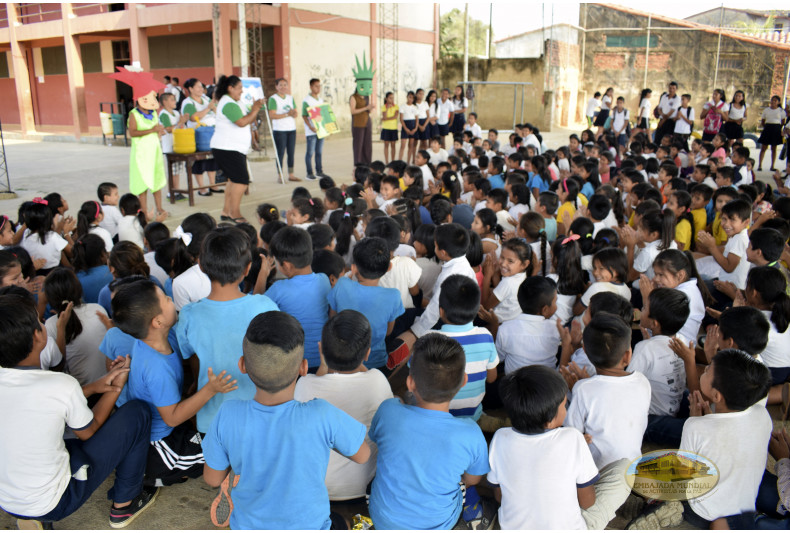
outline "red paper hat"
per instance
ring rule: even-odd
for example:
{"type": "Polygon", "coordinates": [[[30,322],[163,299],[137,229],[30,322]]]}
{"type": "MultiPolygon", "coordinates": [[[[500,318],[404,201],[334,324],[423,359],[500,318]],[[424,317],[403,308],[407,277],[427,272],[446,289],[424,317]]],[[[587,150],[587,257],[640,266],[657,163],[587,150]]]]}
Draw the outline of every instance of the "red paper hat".
{"type": "Polygon", "coordinates": [[[149,72],[136,72],[127,70],[125,67],[116,67],[119,72],[111,74],[108,76],[128,85],[133,88],[133,99],[137,100],[149,94],[153,91],[158,93],[161,90],[165,88],[165,84],[153,78],[153,73],[149,72]]]}

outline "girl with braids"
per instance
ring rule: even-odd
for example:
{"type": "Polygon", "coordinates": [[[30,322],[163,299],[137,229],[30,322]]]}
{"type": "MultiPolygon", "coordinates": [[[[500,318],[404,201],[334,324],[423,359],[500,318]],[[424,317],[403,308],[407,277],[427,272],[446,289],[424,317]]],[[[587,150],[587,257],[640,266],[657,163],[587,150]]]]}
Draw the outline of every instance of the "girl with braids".
{"type": "Polygon", "coordinates": [[[105,244],[98,235],[88,234],[83,236],[74,243],[72,263],[83,290],[83,301],[87,303],[98,303],[98,296],[102,288],[114,280],[108,265],[108,254],[105,248],[105,244]]]}
{"type": "Polygon", "coordinates": [[[101,238],[104,243],[106,252],[109,253],[113,246],[112,237],[108,231],[100,226],[104,216],[100,203],[96,201],[87,201],[82,204],[77,216],[77,221],[76,236],[79,238],[91,233],[101,238]]]}
{"type": "Polygon", "coordinates": [[[55,314],[47,319],[45,326],[50,337],[56,338],[58,334],[57,321],[62,314],[68,319],[65,326],[66,358],[66,372],[74,377],[82,387],[99,379],[106,374],[105,357],[98,348],[108,329],[105,325],[106,315],[100,304],[82,302],[82,287],[77,277],[72,270],[65,268],[56,268],[45,278],[44,291],[55,314]]]}

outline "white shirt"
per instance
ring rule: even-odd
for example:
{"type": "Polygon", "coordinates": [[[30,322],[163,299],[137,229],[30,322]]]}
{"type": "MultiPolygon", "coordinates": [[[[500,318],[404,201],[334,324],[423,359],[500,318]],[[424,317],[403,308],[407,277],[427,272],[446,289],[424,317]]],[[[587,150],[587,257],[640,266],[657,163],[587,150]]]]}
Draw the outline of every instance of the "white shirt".
{"type": "Polygon", "coordinates": [[[453,106],[453,110],[456,111],[468,108],[468,101],[466,97],[462,97],[460,100],[454,99],[456,98],[451,98],[451,102],[453,106]]]}
{"type": "Polygon", "coordinates": [[[650,118],[651,110],[651,106],[649,98],[643,98],[640,103],[639,112],[639,118],[650,118]]]}
{"type": "Polygon", "coordinates": [[[56,232],[50,231],[46,234],[45,243],[42,244],[38,233],[33,233],[27,228],[23,235],[21,245],[29,254],[33,260],[38,259],[45,259],[46,261],[42,269],[51,269],[56,267],[60,264],[61,258],[61,252],[68,246],[68,242],[56,232]]]}
{"type": "Polygon", "coordinates": [[[144,248],[144,231],[136,215],[124,215],[119,223],[118,230],[119,241],[129,241],[137,244],[142,251],[144,248]]]}
{"type": "Polygon", "coordinates": [[[144,258],[149,267],[150,271],[150,275],[156,279],[161,283],[162,287],[164,287],[166,282],[169,277],[168,273],[158,265],[155,260],[155,251],[151,251],[144,254],[144,258]]]}
{"type": "Polygon", "coordinates": [[[674,98],[670,98],[668,93],[661,96],[659,104],[659,111],[663,114],[670,113],[670,119],[673,119],[677,109],[681,106],[681,99],[680,95],[676,94],[674,98]]]}
{"type": "Polygon", "coordinates": [[[687,419],[683,427],[680,449],[689,451],[707,458],[715,464],[719,474],[719,481],[713,490],[698,498],[691,499],[689,503],[694,512],[703,518],[712,521],[718,518],[755,510],[755,502],[766,464],[766,453],[773,426],[772,420],[764,406],[758,403],[743,411],[700,416],[687,419]]]}
{"type": "MultiPolygon", "coordinates": [[[[303,100],[303,107],[306,105],[307,108],[318,106],[324,103],[323,98],[316,98],[311,95],[313,94],[308,94],[303,100]]],[[[302,116],[302,121],[304,125],[305,136],[315,136],[317,132],[313,132],[308,126],[303,117],[302,116]]]]}
{"type": "Polygon", "coordinates": [[[525,146],[533,146],[540,155],[541,149],[540,143],[537,137],[533,133],[529,133],[523,140],[522,145],[525,146]]]}
{"type": "Polygon", "coordinates": [[[380,287],[397,289],[400,293],[403,305],[405,309],[414,308],[413,298],[409,292],[410,288],[418,284],[422,271],[415,261],[408,257],[396,256],[391,259],[391,269],[380,278],[379,283],[380,287]]]}
{"type": "Polygon", "coordinates": [[[774,368],[781,368],[790,367],[790,350],[787,348],[790,347],[790,325],[785,331],[781,333],[777,330],[776,326],[771,320],[772,311],[762,311],[768,320],[770,325],[768,343],[764,351],[760,354],[766,366],[774,368]]]}
{"type": "Polygon", "coordinates": [[[430,149],[428,150],[429,158],[429,163],[435,166],[442,162],[446,162],[448,158],[448,152],[444,148],[440,148],[438,153],[430,149]]]}
{"type": "MultiPolygon", "coordinates": [[[[625,124],[629,119],[629,113],[627,109],[623,109],[622,111],[618,111],[616,107],[612,111],[612,121],[611,126],[613,131],[616,132],[623,128],[625,124]]],[[[625,130],[623,130],[621,134],[625,134],[625,130]]]]}
{"type": "Polygon", "coordinates": [[[678,111],[675,124],[674,132],[680,134],[691,134],[691,125],[680,118],[680,115],[684,116],[693,122],[695,119],[695,114],[693,108],[689,107],[685,108],[681,107],[678,111]]]}
{"type": "Polygon", "coordinates": [[[200,268],[199,264],[195,264],[173,280],[172,286],[173,292],[173,298],[176,309],[180,311],[183,307],[189,303],[196,302],[210,294],[211,288],[211,283],[208,277],[200,268]]]}
{"type": "Polygon", "coordinates": [[[447,101],[437,100],[437,125],[447,125],[450,121],[454,108],[452,101],[449,97],[447,101]]]}
{"type": "Polygon", "coordinates": [[[400,243],[394,254],[395,257],[408,257],[416,261],[417,257],[415,248],[411,245],[400,243]]]}
{"type": "Polygon", "coordinates": [[[441,289],[441,285],[445,279],[454,274],[461,274],[471,279],[477,283],[476,275],[465,256],[461,256],[450,260],[443,264],[442,270],[437,278],[433,288],[433,293],[428,305],[422,315],[416,319],[411,328],[412,333],[418,338],[429,332],[436,324],[439,319],[439,300],[441,289]]]}
{"type": "Polygon", "coordinates": [[[404,121],[411,120],[415,120],[417,112],[417,106],[413,104],[407,104],[400,107],[400,112],[401,116],[404,121]]]}
{"type": "MultiPolygon", "coordinates": [[[[634,349],[632,359],[626,370],[633,372],[640,372],[650,381],[651,391],[651,402],[649,414],[654,415],[676,416],[686,385],[686,377],[684,363],[669,347],[670,337],[663,335],[657,335],[637,343],[634,349]]],[[[688,342],[680,337],[681,342],[688,342]]]]}
{"type": "Polygon", "coordinates": [[[784,119],[785,119],[786,115],[785,111],[780,107],[775,108],[777,109],[771,109],[770,107],[764,109],[761,115],[761,118],[764,119],[766,124],[781,124],[784,119]]]}
{"type": "MultiPolygon", "coordinates": [[[[573,317],[573,309],[578,295],[565,295],[557,293],[557,310],[553,316],[552,320],[560,319],[563,324],[564,324],[573,317]]],[[[553,280],[556,283],[558,283],[558,275],[555,273],[549,273],[546,277],[553,280]]]]}
{"type": "Polygon", "coordinates": [[[115,237],[118,233],[118,226],[123,216],[118,207],[114,205],[102,204],[101,207],[104,216],[103,220],[99,223],[99,226],[105,229],[110,233],[111,237],[115,237]]]}
{"type": "Polygon", "coordinates": [[[99,236],[104,242],[105,246],[105,252],[110,253],[113,247],[112,237],[109,231],[105,229],[100,226],[91,226],[87,233],[99,236]]]}
{"type": "Polygon", "coordinates": [[[533,435],[519,433],[512,428],[502,428],[496,432],[491,442],[489,455],[491,470],[488,475],[489,482],[499,485],[502,491],[502,504],[498,513],[502,530],[587,530],[578,501],[577,486],[590,486],[598,477],[598,471],[582,435],[576,429],[560,427],[533,435]]]}
{"type": "MultiPolygon", "coordinates": [[[[172,132],[165,132],[160,138],[163,153],[173,153],[173,145],[174,141],[172,132]]],[[[169,111],[163,108],[159,112],[160,125],[162,115],[167,115],[169,118],[171,126],[176,126],[180,119],[181,114],[178,110],[169,111]]]]}
{"type": "Polygon", "coordinates": [[[694,341],[695,345],[699,334],[701,323],[706,311],[704,302],[695,277],[687,281],[680,284],[675,288],[684,293],[689,299],[689,316],[686,322],[679,332],[679,335],[683,337],[688,341],[694,341]]]}
{"type": "Polygon", "coordinates": [[[746,257],[746,253],[749,243],[748,228],[742,229],[742,231],[728,239],[723,252],[725,259],[731,253],[739,257],[740,261],[732,273],[727,273],[722,267],[719,277],[720,281],[730,281],[734,283],[738,289],[745,290],[746,286],[746,281],[750,265],[746,257]]]}
{"type": "Polygon", "coordinates": [[[530,211],[529,205],[523,204],[516,204],[508,209],[508,213],[510,217],[511,217],[518,222],[522,215],[530,211]]]}
{"type": "Polygon", "coordinates": [[[609,95],[605,95],[602,97],[601,104],[601,110],[611,110],[611,105],[612,99],[609,95]]]}
{"type": "MultiPolygon", "coordinates": [[[[97,380],[106,374],[105,362],[107,357],[98,350],[107,330],[96,314],[97,312],[106,316],[106,312],[103,307],[97,304],[89,303],[73,307],[73,311],[79,319],[82,325],[82,332],[66,345],[66,366],[65,371],[76,379],[80,384],[84,386],[97,380]]],[[[53,315],[46,320],[45,325],[48,335],[57,338],[57,315],[53,315]]]]}
{"type": "Polygon", "coordinates": [[[570,361],[575,363],[581,368],[587,371],[589,377],[593,377],[591,376],[597,375],[597,371],[594,365],[592,364],[583,347],[576,350],[572,355],[570,361]]]}
{"type": "Polygon", "coordinates": [[[514,319],[522,313],[517,297],[519,288],[526,277],[526,271],[509,276],[502,277],[499,283],[493,290],[493,295],[499,300],[499,304],[495,306],[493,310],[500,323],[514,319]]]}
{"type": "MultiPolygon", "coordinates": [[[[645,245],[642,249],[637,248],[637,253],[635,256],[633,268],[638,272],[646,274],[648,278],[652,279],[654,277],[654,273],[652,265],[656,257],[661,251],[658,247],[662,244],[660,239],[656,239],[655,241],[645,243],[645,245]]],[[[673,239],[669,249],[677,249],[677,245],[673,239]]]]}
{"type": "Polygon", "coordinates": [[[464,128],[465,131],[470,131],[475,138],[482,138],[482,130],[479,124],[475,123],[474,125],[467,124],[464,128]]]}
{"type": "Polygon", "coordinates": [[[581,301],[585,307],[589,306],[591,297],[600,292],[611,292],[617,294],[630,301],[631,295],[631,291],[628,286],[623,283],[603,282],[593,282],[581,297],[581,301]]]}
{"type": "Polygon", "coordinates": [[[65,491],[71,478],[69,455],[63,438],[64,426],[77,430],[84,429],[91,424],[93,417],[79,383],[71,376],[62,373],[33,369],[12,369],[0,368],[0,417],[3,437],[0,441],[0,455],[3,459],[3,466],[0,470],[0,504],[5,511],[27,516],[42,516],[54,509],[65,491]]]}
{"type": "Polygon", "coordinates": [[[509,374],[525,366],[538,364],[557,369],[557,351],[561,341],[555,319],[546,319],[538,315],[530,315],[522,313],[516,317],[501,324],[495,342],[498,355],[505,364],[505,373],[509,374]]]}
{"type": "Polygon", "coordinates": [[[568,427],[574,427],[583,433],[591,435],[590,449],[596,464],[599,469],[621,458],[632,460],[640,456],[643,437],[646,428],[651,396],[650,384],[646,377],[640,373],[636,372],[626,376],[620,377],[598,375],[577,382],[573,389],[573,398],[569,407],[564,425],[568,427]]]}
{"type": "MultiPolygon", "coordinates": [[[[300,378],[297,382],[294,392],[294,400],[301,402],[306,402],[316,398],[324,399],[365,425],[368,429],[379,406],[382,402],[393,397],[389,382],[379,370],[374,369],[350,374],[332,373],[320,376],[309,374],[300,378]]],[[[325,481],[331,500],[346,500],[364,496],[366,487],[375,476],[377,447],[366,435],[366,441],[371,449],[371,457],[365,464],[358,464],[334,451],[331,451],[325,481]]]]}
{"type": "Polygon", "coordinates": [[[228,94],[222,96],[217,105],[216,122],[215,129],[210,141],[210,148],[238,152],[245,155],[250,151],[252,135],[250,126],[239,126],[233,121],[225,115],[224,111],[227,106],[230,111],[236,106],[241,113],[242,117],[249,113],[245,105],[240,101],[235,100],[228,94]]]}
{"type": "Polygon", "coordinates": [[[420,120],[428,118],[428,110],[429,106],[427,102],[423,100],[419,104],[415,104],[416,110],[416,118],[420,120]]]}
{"type": "MultiPolygon", "coordinates": [[[[185,107],[190,103],[194,105],[196,112],[200,112],[209,107],[212,100],[205,95],[202,95],[200,103],[189,97],[185,98],[182,104],[180,112],[184,114],[185,107]]],[[[214,111],[210,111],[200,119],[201,125],[212,126],[215,124],[216,119],[214,111]]],[[[187,128],[194,128],[197,126],[197,122],[191,120],[191,115],[189,120],[187,122],[187,128]]]]}
{"type": "MultiPolygon", "coordinates": [[[[291,95],[286,95],[282,98],[276,93],[270,96],[269,101],[270,105],[273,101],[276,107],[275,114],[284,115],[296,108],[295,101],[291,95]]],[[[274,131],[292,131],[296,130],[296,125],[295,118],[291,116],[285,116],[287,117],[276,119],[271,119],[272,129],[274,131]]],[[[271,109],[268,105],[266,109],[271,109]]]]}
{"type": "Polygon", "coordinates": [[[592,96],[588,102],[586,107],[585,116],[589,117],[593,117],[595,112],[595,108],[601,106],[601,101],[592,96]]]}
{"type": "Polygon", "coordinates": [[[434,179],[433,174],[429,166],[426,164],[419,167],[421,169],[423,176],[423,188],[426,194],[429,190],[429,183],[433,183],[434,179]]]}
{"type": "Polygon", "coordinates": [[[60,364],[62,360],[62,355],[55,339],[48,334],[47,337],[47,343],[45,347],[41,352],[40,357],[40,365],[42,370],[48,370],[60,364]]]}
{"type": "Polygon", "coordinates": [[[742,119],[746,111],[746,105],[744,104],[739,108],[732,105],[729,106],[729,111],[728,116],[730,120],[738,120],[742,119]]]}

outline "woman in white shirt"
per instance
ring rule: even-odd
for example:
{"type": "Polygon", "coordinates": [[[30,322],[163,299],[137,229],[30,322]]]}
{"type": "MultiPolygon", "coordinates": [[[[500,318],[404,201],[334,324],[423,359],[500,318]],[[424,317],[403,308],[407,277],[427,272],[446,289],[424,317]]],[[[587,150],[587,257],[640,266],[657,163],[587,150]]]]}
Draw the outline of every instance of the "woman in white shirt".
{"type": "Polygon", "coordinates": [[[454,89],[454,94],[452,99],[453,107],[453,119],[451,129],[451,133],[455,136],[459,136],[463,134],[463,130],[466,119],[465,113],[468,106],[468,101],[464,94],[464,90],[463,86],[459,85],[454,89]]]}
{"type": "Polygon", "coordinates": [[[408,144],[408,148],[407,157],[405,161],[410,164],[414,164],[414,159],[416,152],[418,129],[416,117],[417,115],[417,107],[415,104],[415,93],[412,91],[408,91],[406,104],[400,108],[401,138],[401,144],[399,154],[399,159],[403,160],[403,156],[406,145],[408,144]]]}
{"type": "Polygon", "coordinates": [[[723,127],[723,131],[731,145],[734,142],[743,142],[744,131],[742,125],[747,116],[747,108],[745,100],[745,95],[743,91],[738,90],[733,94],[733,99],[730,105],[727,119],[723,127]]]}
{"type": "Polygon", "coordinates": [[[613,87],[608,87],[602,98],[600,111],[593,124],[597,129],[596,138],[600,137],[603,132],[612,106],[613,96],[613,87]]]}
{"type": "Polygon", "coordinates": [[[642,90],[640,97],[640,102],[637,117],[637,124],[633,133],[645,133],[650,139],[650,119],[651,109],[650,98],[652,94],[652,91],[649,87],[642,90]]]}
{"type": "Polygon", "coordinates": [[[295,118],[298,114],[293,96],[287,93],[289,85],[287,79],[279,78],[275,81],[276,93],[269,98],[267,108],[271,121],[274,140],[278,159],[282,170],[284,157],[287,151],[287,157],[289,181],[302,181],[296,177],[293,172],[294,166],[294,157],[296,137],[296,125],[295,118]]]}
{"type": "Polygon", "coordinates": [[[424,98],[425,93],[423,89],[419,88],[415,94],[415,103],[417,110],[416,116],[418,127],[417,137],[419,140],[419,150],[423,150],[427,149],[428,143],[428,136],[429,132],[427,131],[428,121],[428,115],[429,105],[424,98]]]}
{"type": "Polygon", "coordinates": [[[702,138],[703,142],[712,142],[713,138],[718,134],[728,117],[729,105],[725,100],[725,92],[721,89],[714,89],[711,100],[704,105],[700,118],[704,120],[702,138]]]}
{"type": "Polygon", "coordinates": [[[762,162],[766,151],[769,145],[771,148],[771,171],[775,171],[776,147],[782,144],[782,125],[787,121],[787,115],[784,109],[780,108],[780,100],[779,96],[774,95],[771,99],[769,108],[765,108],[762,113],[761,122],[763,129],[757,143],[762,144],[758,164],[758,171],[762,171],[762,162]]]}
{"type": "MultiPolygon", "coordinates": [[[[183,100],[181,107],[181,114],[188,117],[186,128],[194,128],[200,126],[215,126],[215,116],[216,102],[206,96],[203,84],[195,78],[191,78],[185,81],[184,86],[188,93],[188,97],[183,100]]],[[[203,172],[208,173],[210,189],[205,191],[201,190],[197,193],[201,196],[210,196],[214,193],[223,193],[222,189],[212,188],[215,183],[216,163],[213,159],[206,159],[193,162],[192,173],[195,178],[198,187],[203,187],[203,172]]]]}
{"type": "Polygon", "coordinates": [[[224,205],[220,218],[221,220],[237,223],[246,222],[240,211],[241,198],[249,183],[248,165],[246,157],[251,145],[251,132],[250,125],[254,122],[263,103],[263,99],[254,101],[249,111],[241,99],[243,86],[239,77],[234,75],[227,77],[222,75],[217,84],[214,95],[218,99],[216,127],[210,144],[215,161],[228,180],[224,205]]]}
{"type": "Polygon", "coordinates": [[[428,142],[435,137],[440,136],[440,132],[438,124],[438,93],[434,90],[430,90],[426,98],[426,101],[428,105],[428,122],[426,128],[428,142]]]}

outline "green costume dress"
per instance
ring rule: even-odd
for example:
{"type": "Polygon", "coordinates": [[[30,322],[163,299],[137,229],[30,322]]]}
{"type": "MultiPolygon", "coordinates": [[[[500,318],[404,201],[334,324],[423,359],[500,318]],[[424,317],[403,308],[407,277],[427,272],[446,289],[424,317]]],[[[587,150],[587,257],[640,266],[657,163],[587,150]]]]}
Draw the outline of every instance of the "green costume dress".
{"type": "MultiPolygon", "coordinates": [[[[146,135],[132,138],[131,142],[130,165],[129,169],[130,193],[137,195],[143,194],[148,190],[155,192],[165,187],[166,182],[162,151],[159,136],[156,132],[146,135]]],[[[136,108],[131,111],[130,116],[134,114],[138,131],[154,128],[158,123],[158,114],[154,111],[149,120],[136,108]]]]}

